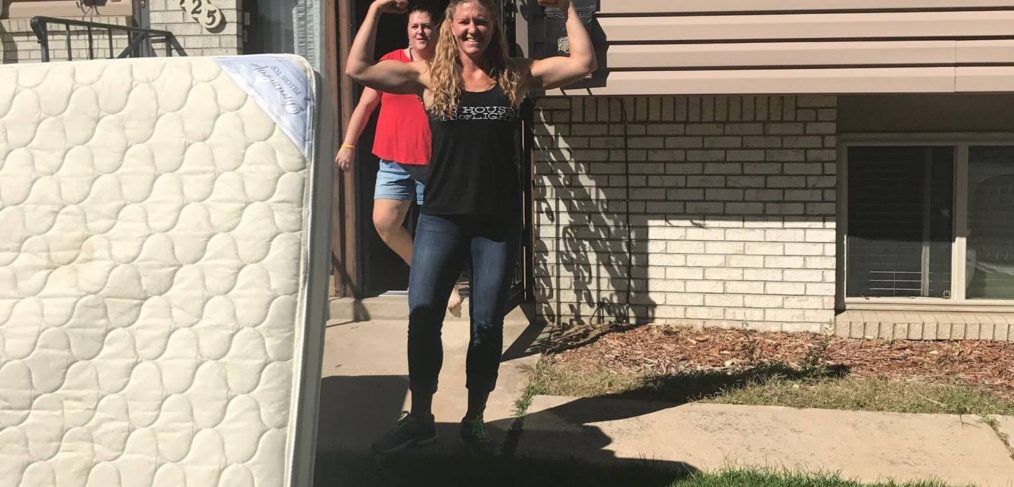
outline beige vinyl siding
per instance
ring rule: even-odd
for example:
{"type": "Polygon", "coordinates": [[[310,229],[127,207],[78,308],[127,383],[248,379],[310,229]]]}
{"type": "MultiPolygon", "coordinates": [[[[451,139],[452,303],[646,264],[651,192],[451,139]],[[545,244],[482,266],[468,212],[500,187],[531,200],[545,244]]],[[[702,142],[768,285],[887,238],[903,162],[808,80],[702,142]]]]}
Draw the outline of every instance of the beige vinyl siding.
{"type": "Polygon", "coordinates": [[[1014,11],[982,11],[952,12],[897,12],[735,15],[630,17],[600,17],[600,24],[612,42],[669,42],[806,39],[812,40],[833,39],[868,39],[877,40],[901,38],[922,38],[992,36],[1009,36],[1014,28],[1014,11]]]}
{"type": "Polygon", "coordinates": [[[614,69],[644,69],[702,67],[722,67],[821,66],[864,65],[869,66],[962,64],[971,63],[1014,63],[1014,40],[929,41],[893,41],[871,42],[843,41],[815,42],[689,44],[639,44],[610,46],[608,53],[608,65],[614,69]]]}
{"type": "Polygon", "coordinates": [[[815,11],[835,10],[842,11],[866,10],[871,11],[921,9],[949,9],[1008,8],[1012,6],[1009,1],[1001,0],[720,0],[601,0],[601,14],[643,14],[647,12],[658,14],[710,13],[715,12],[786,12],[810,10],[815,11]]]}
{"type": "Polygon", "coordinates": [[[617,95],[674,94],[933,93],[1014,91],[1014,3],[988,0],[731,0],[720,2],[697,0],[602,0],[596,19],[607,44],[599,63],[604,73],[586,83],[548,94],[617,95]]]}

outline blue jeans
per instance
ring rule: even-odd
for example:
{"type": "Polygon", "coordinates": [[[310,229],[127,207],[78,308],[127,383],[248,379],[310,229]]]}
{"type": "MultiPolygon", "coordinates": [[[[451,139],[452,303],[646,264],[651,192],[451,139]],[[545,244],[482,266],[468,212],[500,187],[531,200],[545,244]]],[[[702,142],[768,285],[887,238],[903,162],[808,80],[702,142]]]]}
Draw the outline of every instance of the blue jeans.
{"type": "Polygon", "coordinates": [[[471,293],[469,301],[471,321],[470,337],[466,362],[466,388],[481,392],[492,391],[496,384],[503,343],[503,320],[506,309],[506,300],[520,237],[520,214],[498,219],[469,216],[438,216],[422,214],[417,223],[409,283],[409,306],[408,353],[410,389],[414,394],[434,393],[437,389],[437,381],[443,358],[441,330],[446,311],[446,303],[458,277],[466,264],[471,266],[471,293]]]}

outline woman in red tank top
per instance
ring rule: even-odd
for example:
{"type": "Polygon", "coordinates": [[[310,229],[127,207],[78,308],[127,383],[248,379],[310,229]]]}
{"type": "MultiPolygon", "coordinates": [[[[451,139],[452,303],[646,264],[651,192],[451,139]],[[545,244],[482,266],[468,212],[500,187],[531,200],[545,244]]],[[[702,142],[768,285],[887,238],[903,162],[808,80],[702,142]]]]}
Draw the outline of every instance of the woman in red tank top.
{"type": "MultiPolygon", "coordinates": [[[[355,145],[373,112],[380,107],[372,152],[380,159],[374,196],[373,223],[381,239],[407,263],[411,266],[413,244],[411,234],[402,226],[414,199],[419,206],[423,205],[424,184],[429,168],[431,136],[427,117],[421,100],[415,95],[380,92],[368,87],[363,92],[359,102],[350,119],[344,140],[337,153],[336,163],[342,171],[350,169],[355,158],[355,145]]],[[[434,37],[436,25],[434,15],[421,4],[415,4],[409,11],[407,31],[409,42],[408,47],[389,52],[380,59],[409,63],[418,60],[428,61],[433,57],[436,41],[434,37]]],[[[447,301],[447,309],[456,310],[463,301],[456,286],[447,301]]]]}

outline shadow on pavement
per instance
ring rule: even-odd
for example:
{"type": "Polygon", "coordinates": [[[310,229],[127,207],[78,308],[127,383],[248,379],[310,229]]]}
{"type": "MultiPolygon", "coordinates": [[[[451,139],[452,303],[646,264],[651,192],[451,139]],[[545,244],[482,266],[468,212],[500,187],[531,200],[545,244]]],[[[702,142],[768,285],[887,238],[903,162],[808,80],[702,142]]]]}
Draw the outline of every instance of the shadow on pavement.
{"type": "Polygon", "coordinates": [[[696,470],[685,464],[674,462],[655,462],[640,460],[626,460],[607,465],[600,465],[577,461],[518,458],[503,458],[484,459],[455,455],[437,455],[420,450],[384,457],[370,453],[346,451],[322,452],[318,455],[314,487],[404,487],[413,486],[454,487],[458,486],[509,487],[557,487],[568,486],[591,487],[619,486],[626,487],[668,487],[675,481],[689,478],[696,470]]]}
{"type": "Polygon", "coordinates": [[[333,376],[324,378],[321,385],[318,427],[318,451],[333,451],[343,449],[354,449],[364,445],[368,445],[378,436],[388,429],[399,416],[408,388],[408,378],[404,376],[333,376]]]}
{"type": "Polygon", "coordinates": [[[808,380],[841,379],[847,377],[850,370],[847,366],[839,365],[822,366],[802,369],[778,362],[762,364],[736,371],[690,371],[683,373],[655,376],[647,378],[641,387],[623,392],[605,395],[600,397],[616,399],[634,399],[642,401],[660,401],[680,405],[711,397],[717,394],[745,388],[753,384],[763,384],[775,380],[803,381],[808,380]]]}
{"type": "Polygon", "coordinates": [[[597,410],[592,404],[578,401],[525,418],[539,422],[539,415],[551,414],[563,417],[573,426],[561,431],[511,434],[511,430],[522,425],[521,421],[507,419],[488,423],[488,429],[495,440],[504,445],[504,454],[491,460],[465,456],[456,443],[458,422],[437,422],[440,439],[436,445],[413,449],[395,455],[379,456],[369,451],[368,445],[392,426],[401,411],[408,385],[406,376],[361,376],[356,377],[327,377],[322,382],[315,487],[430,486],[555,486],[578,485],[585,487],[613,485],[635,487],[662,487],[691,474],[697,470],[686,463],[623,459],[617,459],[607,448],[613,441],[590,423],[618,418],[620,414],[647,414],[656,406],[647,406],[643,410],[607,411],[597,410]],[[562,455],[555,458],[535,458],[514,454],[519,439],[526,442],[547,441],[560,446],[562,455]]]}

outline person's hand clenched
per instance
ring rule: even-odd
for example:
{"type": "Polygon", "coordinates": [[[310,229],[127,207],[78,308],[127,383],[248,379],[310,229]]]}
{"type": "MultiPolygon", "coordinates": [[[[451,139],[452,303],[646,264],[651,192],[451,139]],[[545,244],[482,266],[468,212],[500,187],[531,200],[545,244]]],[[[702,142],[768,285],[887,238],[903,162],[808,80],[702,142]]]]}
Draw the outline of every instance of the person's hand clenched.
{"type": "Polygon", "coordinates": [[[355,151],[353,149],[346,147],[341,147],[337,154],[335,161],[339,169],[343,171],[348,171],[351,167],[353,163],[355,155],[355,151]]]}
{"type": "Polygon", "coordinates": [[[383,13],[405,13],[408,9],[408,0],[374,0],[373,6],[383,13]]]}

